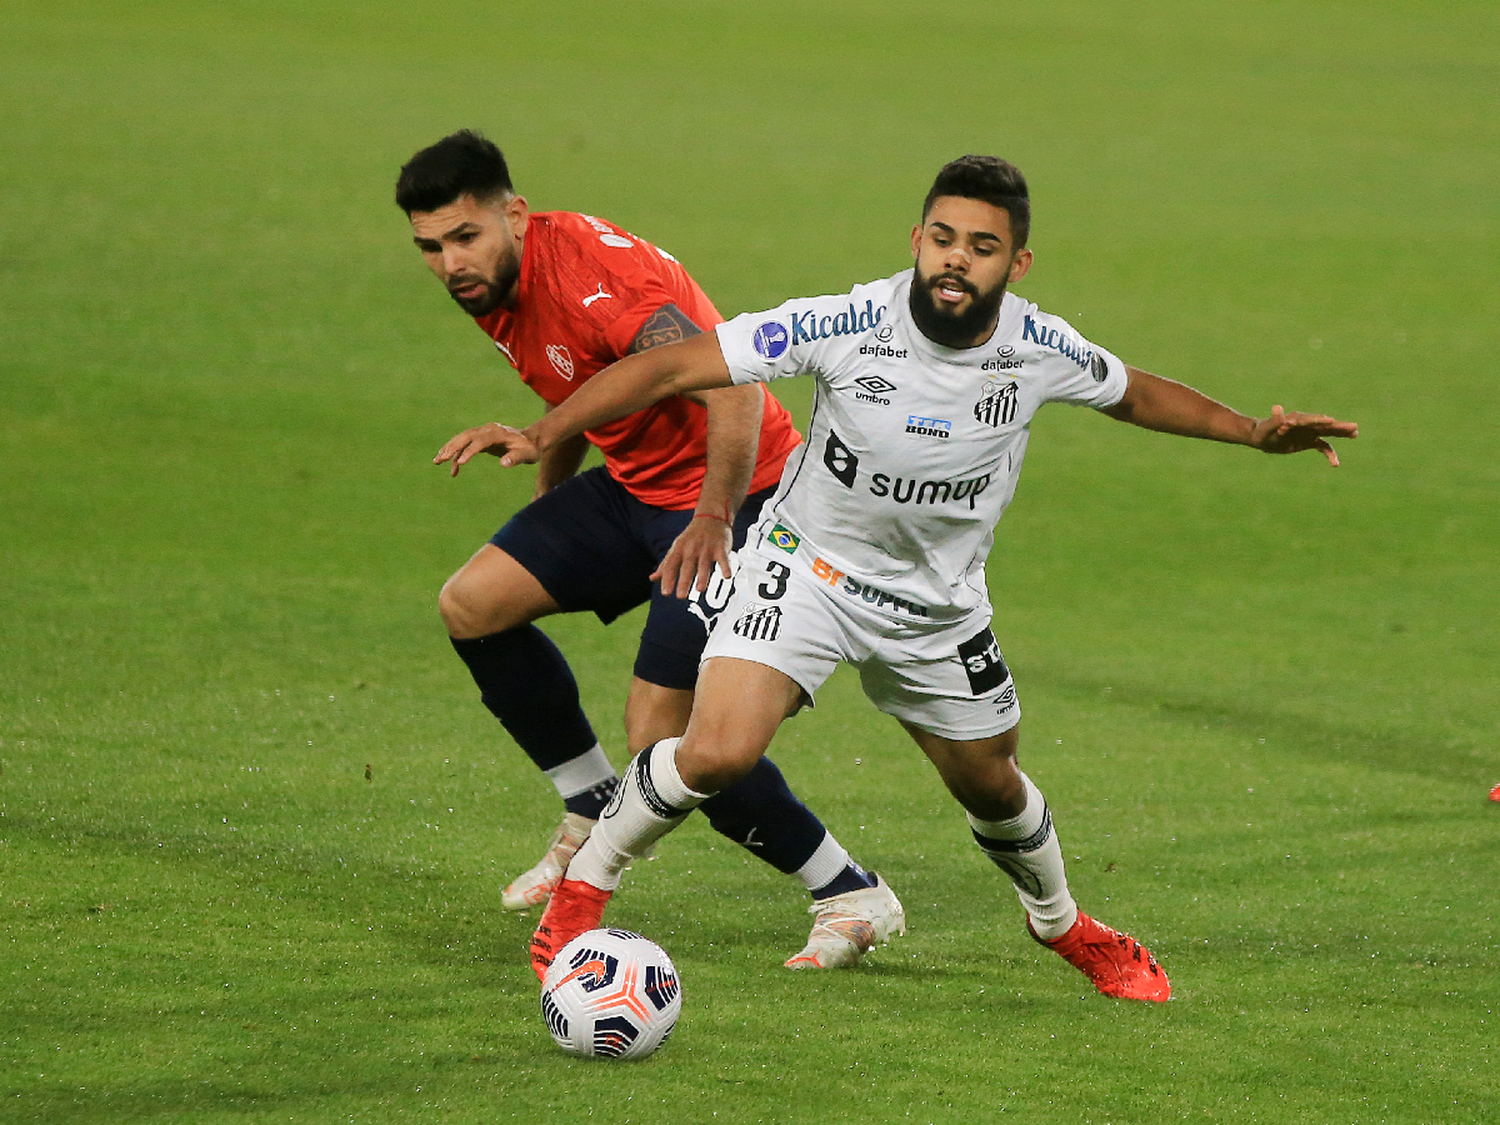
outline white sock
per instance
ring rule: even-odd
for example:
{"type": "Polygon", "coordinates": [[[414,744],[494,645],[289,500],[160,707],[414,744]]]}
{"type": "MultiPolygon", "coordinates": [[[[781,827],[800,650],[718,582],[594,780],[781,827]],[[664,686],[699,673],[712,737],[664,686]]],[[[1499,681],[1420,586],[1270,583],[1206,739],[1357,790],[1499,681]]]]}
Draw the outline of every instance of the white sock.
{"type": "Polygon", "coordinates": [[[617,778],[617,773],[597,741],[592,748],[577,757],[545,771],[564,800],[579,795],[617,778]]]}
{"type": "Polygon", "coordinates": [[[1077,918],[1077,907],[1068,889],[1061,850],[1044,797],[1028,776],[1020,773],[1028,800],[1020,816],[1000,821],[984,821],[969,813],[968,817],[977,845],[1011,878],[1038,938],[1048,941],[1064,936],[1077,918]]]}
{"type": "Polygon", "coordinates": [[[684,784],[674,762],[679,738],[664,739],[636,755],[590,835],[569,864],[565,877],[586,882],[597,888],[612,891],[618,887],[622,871],[634,859],[644,855],[654,843],[682,822],[689,813],[711,794],[698,793],[684,784]]]}
{"type": "Polygon", "coordinates": [[[825,831],[825,836],[813,854],[795,873],[809,891],[814,891],[827,885],[844,872],[851,860],[847,851],[831,834],[825,831]]]}

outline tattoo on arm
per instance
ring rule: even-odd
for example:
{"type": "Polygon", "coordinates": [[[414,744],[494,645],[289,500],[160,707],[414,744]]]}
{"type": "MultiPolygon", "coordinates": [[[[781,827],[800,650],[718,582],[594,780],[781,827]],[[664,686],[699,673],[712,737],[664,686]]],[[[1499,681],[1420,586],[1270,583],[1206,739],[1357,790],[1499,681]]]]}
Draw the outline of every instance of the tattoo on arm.
{"type": "Polygon", "coordinates": [[[628,348],[630,354],[640,353],[659,346],[680,341],[701,333],[701,329],[671,302],[660,308],[647,319],[628,348]]]}

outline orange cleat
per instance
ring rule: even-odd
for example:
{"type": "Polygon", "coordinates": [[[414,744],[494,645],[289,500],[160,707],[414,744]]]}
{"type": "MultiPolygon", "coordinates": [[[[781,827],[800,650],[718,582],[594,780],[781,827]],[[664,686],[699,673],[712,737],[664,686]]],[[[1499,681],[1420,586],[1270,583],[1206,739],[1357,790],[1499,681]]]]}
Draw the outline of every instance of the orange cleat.
{"type": "Polygon", "coordinates": [[[1170,998],[1171,988],[1169,980],[1150,952],[1135,939],[1100,923],[1080,911],[1077,920],[1065,935],[1052,941],[1043,941],[1032,931],[1029,919],[1027,925],[1034,939],[1053,950],[1086,975],[1100,992],[1110,997],[1163,1002],[1170,998]]]}
{"type": "Polygon", "coordinates": [[[612,895],[611,891],[599,889],[583,881],[563,878],[555,887],[529,944],[531,964],[539,980],[543,980],[556,953],[575,937],[600,926],[604,909],[612,895]]]}
{"type": "Polygon", "coordinates": [[[1500,802],[1500,785],[1496,785],[1489,793],[1489,800],[1495,802],[1500,802]]]}

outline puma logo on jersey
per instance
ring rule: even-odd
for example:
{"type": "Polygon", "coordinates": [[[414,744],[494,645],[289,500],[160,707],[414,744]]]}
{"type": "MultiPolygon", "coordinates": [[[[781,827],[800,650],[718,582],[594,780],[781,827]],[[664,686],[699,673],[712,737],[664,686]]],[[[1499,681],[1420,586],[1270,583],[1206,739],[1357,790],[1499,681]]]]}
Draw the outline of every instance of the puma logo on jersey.
{"type": "Polygon", "coordinates": [[[597,292],[582,299],[582,303],[583,307],[588,308],[595,302],[601,299],[612,299],[613,295],[608,293],[603,290],[602,284],[597,286],[597,292]]]}
{"type": "Polygon", "coordinates": [[[688,594],[688,611],[701,621],[707,634],[712,634],[720,614],[727,605],[733,592],[734,582],[732,578],[726,578],[719,569],[715,567],[706,589],[700,592],[695,584],[688,594]]]}

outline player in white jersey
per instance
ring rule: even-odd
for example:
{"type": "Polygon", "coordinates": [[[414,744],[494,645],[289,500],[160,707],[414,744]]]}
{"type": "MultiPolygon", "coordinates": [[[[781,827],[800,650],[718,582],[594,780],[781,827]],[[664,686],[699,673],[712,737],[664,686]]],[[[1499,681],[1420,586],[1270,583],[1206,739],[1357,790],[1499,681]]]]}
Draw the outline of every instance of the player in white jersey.
{"type": "Polygon", "coordinates": [[[839,296],[792,301],[768,312],[742,316],[699,338],[622,360],[525,432],[495,427],[458,456],[494,452],[507,464],[527,461],[566,436],[674,393],[811,372],[818,386],[807,442],[789,459],[779,489],[739,560],[733,594],[704,653],[692,717],[683,738],[660,741],[636,758],[588,842],[574,857],[531,942],[532,963],[540,976],[561,944],[597,924],[624,868],[705,799],[752,768],[785,718],[807,703],[841,659],[858,666],[867,696],[909,731],[966,811],[976,842],[1014,882],[1032,935],[1081,970],[1107,995],[1162,1002],[1171,994],[1167,977],[1143,946],[1080,912],[1068,890],[1060,848],[1043,795],[1017,765],[1020,708],[1012,678],[992,634],[983,570],[996,522],[1013,495],[1032,416],[1045,401],[1080,403],[1146,428],[1289,453],[1316,448],[1337,465],[1328,437],[1355,437],[1354,424],[1275,408],[1267,419],[1246,417],[1179,384],[1127,365],[1005,289],[1029,270],[1029,195],[1019,170],[991,156],[956,160],[939,172],[911,238],[915,268],[839,296]]]}

